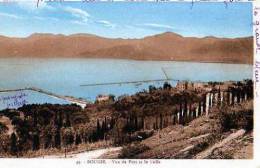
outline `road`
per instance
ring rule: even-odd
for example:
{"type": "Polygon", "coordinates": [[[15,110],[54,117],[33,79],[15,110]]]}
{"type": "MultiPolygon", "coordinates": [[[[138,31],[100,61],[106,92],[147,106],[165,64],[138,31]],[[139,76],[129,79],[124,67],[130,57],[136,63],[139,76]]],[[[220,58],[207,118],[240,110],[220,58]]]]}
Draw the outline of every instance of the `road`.
{"type": "MultiPolygon", "coordinates": [[[[70,158],[85,159],[96,159],[105,154],[109,152],[118,151],[122,149],[122,147],[112,147],[110,148],[100,149],[88,151],[83,152],[79,153],[69,154],[66,156],[66,158],[70,158]]],[[[45,156],[38,157],[40,158],[48,158],[46,159],[53,158],[65,158],[65,156],[66,155],[49,155],[45,156]]]]}

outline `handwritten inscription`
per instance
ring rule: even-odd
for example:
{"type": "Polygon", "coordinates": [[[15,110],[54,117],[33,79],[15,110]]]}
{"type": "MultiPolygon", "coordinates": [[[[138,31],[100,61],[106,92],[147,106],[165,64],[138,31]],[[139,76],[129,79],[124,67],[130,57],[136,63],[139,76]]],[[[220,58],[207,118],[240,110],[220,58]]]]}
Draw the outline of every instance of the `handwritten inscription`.
{"type": "Polygon", "coordinates": [[[253,11],[253,15],[254,21],[253,20],[254,32],[254,43],[255,49],[254,53],[255,57],[254,72],[255,91],[256,98],[257,96],[258,98],[258,90],[257,92],[259,85],[258,87],[259,83],[260,63],[259,57],[260,51],[260,43],[259,39],[260,33],[260,8],[259,6],[255,6],[253,11]]]}
{"type": "MultiPolygon", "coordinates": [[[[192,3],[191,8],[191,10],[195,2],[224,2],[226,9],[228,5],[228,3],[239,2],[252,2],[256,0],[117,0],[117,1],[134,2],[190,2],[192,3]]],[[[70,0],[46,0],[46,2],[65,2],[70,0]]],[[[98,2],[101,0],[79,0],[77,1],[86,2],[98,2]]],[[[36,3],[37,8],[38,8],[41,2],[45,0],[37,0],[36,3]]],[[[114,0],[106,0],[104,1],[110,2],[114,2],[114,0]]],[[[7,2],[10,0],[5,0],[5,2],[7,2]]]]}
{"type": "MultiPolygon", "coordinates": [[[[255,37],[256,49],[256,53],[259,53],[260,48],[259,39],[259,30],[257,27],[255,30],[255,37]]],[[[257,22],[258,24],[260,23],[258,22],[257,22]]]]}
{"type": "Polygon", "coordinates": [[[5,108],[15,108],[20,107],[29,102],[25,99],[29,96],[27,94],[23,92],[18,92],[20,93],[17,93],[13,95],[4,96],[0,96],[0,103],[1,103],[5,106],[7,107],[5,108]]]}
{"type": "Polygon", "coordinates": [[[258,61],[256,61],[255,64],[255,82],[259,82],[259,78],[260,66],[260,62],[258,61]]]}

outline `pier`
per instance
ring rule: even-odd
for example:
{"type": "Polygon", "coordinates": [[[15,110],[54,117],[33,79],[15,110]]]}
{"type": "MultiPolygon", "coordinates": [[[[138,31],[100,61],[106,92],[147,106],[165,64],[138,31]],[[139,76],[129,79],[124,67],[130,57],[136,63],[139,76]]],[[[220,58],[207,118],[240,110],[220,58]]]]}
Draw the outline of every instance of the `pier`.
{"type": "Polygon", "coordinates": [[[91,102],[83,99],[75,98],[75,97],[59,95],[55,93],[53,93],[49,91],[44,90],[36,87],[25,87],[27,88],[12,89],[0,90],[0,93],[9,92],[26,91],[33,91],[48,95],[49,96],[60,99],[73,103],[74,103],[82,107],[83,109],[87,104],[91,104],[91,102]]]}
{"type": "Polygon", "coordinates": [[[133,81],[119,82],[115,82],[101,83],[85,84],[79,85],[82,87],[91,86],[95,86],[110,85],[115,85],[130,84],[135,84],[144,83],[157,82],[161,82],[174,81],[178,81],[180,80],[170,79],[157,79],[153,80],[147,80],[133,81]]]}
{"type": "Polygon", "coordinates": [[[166,77],[163,79],[159,79],[143,80],[131,81],[115,82],[100,83],[84,84],[79,85],[82,87],[95,86],[110,85],[115,85],[130,84],[140,84],[144,83],[157,82],[165,82],[174,81],[179,82],[180,80],[170,78],[167,74],[166,70],[162,67],[161,69],[163,73],[163,75],[166,77]]]}

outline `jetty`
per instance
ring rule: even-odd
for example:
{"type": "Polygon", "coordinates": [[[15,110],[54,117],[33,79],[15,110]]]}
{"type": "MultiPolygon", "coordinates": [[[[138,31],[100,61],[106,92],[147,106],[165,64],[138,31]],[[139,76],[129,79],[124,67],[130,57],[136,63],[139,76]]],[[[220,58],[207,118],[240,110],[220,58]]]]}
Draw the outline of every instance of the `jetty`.
{"type": "Polygon", "coordinates": [[[173,81],[177,81],[179,80],[169,79],[157,79],[153,80],[148,80],[132,81],[118,82],[114,82],[100,83],[84,84],[79,85],[82,87],[91,86],[95,86],[110,85],[115,85],[130,84],[136,84],[155,82],[160,82],[173,81]]]}
{"type": "Polygon", "coordinates": [[[165,69],[166,68],[161,67],[162,73],[165,78],[159,79],[142,80],[130,81],[114,82],[98,83],[82,84],[79,86],[83,87],[94,86],[111,85],[115,85],[132,84],[140,84],[144,83],[159,82],[165,82],[174,81],[179,82],[180,80],[170,78],[165,69]]]}
{"type": "Polygon", "coordinates": [[[61,95],[48,91],[45,90],[40,88],[34,87],[25,87],[27,88],[11,89],[0,90],[0,93],[6,92],[10,92],[25,91],[32,91],[40,93],[56,98],[64,100],[69,102],[72,103],[76,104],[82,107],[83,109],[87,104],[91,104],[91,102],[80,98],[76,98],[71,96],[65,96],[61,95]]]}

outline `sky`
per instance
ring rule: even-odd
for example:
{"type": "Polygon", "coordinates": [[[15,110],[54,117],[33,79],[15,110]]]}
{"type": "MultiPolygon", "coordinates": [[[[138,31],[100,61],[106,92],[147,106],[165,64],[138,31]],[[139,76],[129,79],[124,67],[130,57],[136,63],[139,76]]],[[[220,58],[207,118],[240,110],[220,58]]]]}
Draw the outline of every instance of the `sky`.
{"type": "Polygon", "coordinates": [[[252,36],[252,3],[229,3],[227,8],[223,2],[215,3],[203,3],[195,2],[192,8],[191,3],[185,2],[171,2],[167,3],[145,2],[96,2],[92,3],[82,2],[40,2],[38,9],[35,2],[14,2],[9,4],[0,3],[0,35],[12,37],[26,37],[34,33],[44,33],[63,34],[67,35],[81,33],[87,33],[110,38],[141,38],[148,36],[165,32],[174,32],[186,37],[201,37],[210,36],[231,38],[252,36]]]}

